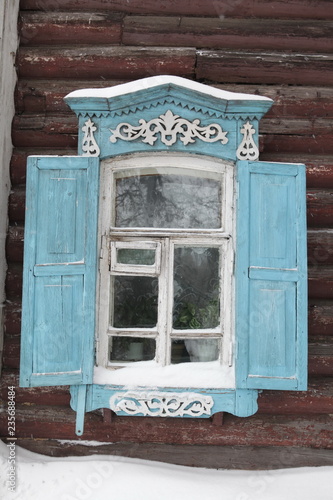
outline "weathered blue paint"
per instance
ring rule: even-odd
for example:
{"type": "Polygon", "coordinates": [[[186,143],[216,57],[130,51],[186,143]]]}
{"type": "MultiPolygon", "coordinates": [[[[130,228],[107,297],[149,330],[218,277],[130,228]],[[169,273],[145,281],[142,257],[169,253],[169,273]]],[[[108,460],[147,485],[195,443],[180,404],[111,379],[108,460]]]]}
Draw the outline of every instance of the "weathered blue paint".
{"type": "Polygon", "coordinates": [[[20,385],[25,386],[60,385],[92,383],[97,247],[96,243],[99,178],[99,161],[95,158],[69,157],[41,157],[28,158],[24,270],[20,385]]]}
{"type": "Polygon", "coordinates": [[[238,162],[239,194],[237,212],[236,281],[236,322],[237,356],[236,361],[237,387],[263,389],[305,390],[307,385],[307,305],[306,236],[305,194],[305,166],[300,164],[291,164],[256,162],[238,162]]]}
{"type": "MultiPolygon", "coordinates": [[[[214,414],[220,412],[227,412],[240,417],[245,417],[253,415],[257,411],[258,407],[257,403],[258,391],[246,389],[220,389],[222,390],[189,388],[185,389],[181,388],[164,388],[146,389],[150,392],[177,393],[180,395],[194,393],[212,397],[214,401],[211,414],[201,415],[200,418],[208,418],[214,414]]],[[[121,394],[125,395],[127,391],[123,386],[101,385],[94,384],[87,386],[86,407],[86,411],[92,411],[101,408],[110,408],[110,399],[116,394],[121,394]]],[[[71,386],[71,406],[75,411],[79,411],[80,403],[80,386],[71,386]]],[[[122,416],[128,416],[128,413],[121,411],[117,411],[117,415],[122,416]]],[[[143,416],[142,413],[136,413],[136,416],[143,416]]],[[[194,418],[185,415],[181,418],[194,418]]],[[[139,392],[145,389],[140,387],[137,392],[139,392]]]]}

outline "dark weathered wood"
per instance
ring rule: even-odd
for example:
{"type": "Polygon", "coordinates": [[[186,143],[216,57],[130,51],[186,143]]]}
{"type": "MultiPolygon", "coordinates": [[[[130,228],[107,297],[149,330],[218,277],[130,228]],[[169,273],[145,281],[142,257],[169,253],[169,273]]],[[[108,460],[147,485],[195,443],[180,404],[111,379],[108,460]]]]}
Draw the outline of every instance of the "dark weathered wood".
{"type": "Polygon", "coordinates": [[[5,332],[11,335],[19,335],[21,331],[21,319],[22,305],[20,300],[6,301],[4,309],[4,324],[5,332]]]}
{"type": "MultiPolygon", "coordinates": [[[[251,417],[241,418],[225,414],[222,426],[213,426],[210,420],[202,419],[182,419],[143,417],[116,417],[110,425],[103,425],[103,418],[100,412],[86,413],[84,438],[95,440],[97,428],[99,441],[114,442],[151,443],[229,446],[239,445],[248,446],[298,446],[333,449],[333,420],[331,415],[313,415],[309,416],[257,414],[251,417]]],[[[75,432],[75,412],[66,407],[61,407],[25,405],[17,405],[16,416],[17,438],[30,438],[32,434],[35,438],[64,439],[76,439],[75,432]]],[[[0,412],[0,431],[2,435],[6,435],[7,425],[6,414],[0,412]]]]}
{"type": "Polygon", "coordinates": [[[311,299],[333,299],[333,267],[325,266],[317,266],[315,267],[309,267],[308,274],[308,294],[311,299]]]}
{"type": "Polygon", "coordinates": [[[308,310],[308,329],[310,337],[322,335],[328,335],[333,336],[333,302],[326,300],[323,301],[317,300],[318,301],[310,300],[308,310]]]}
{"type": "Polygon", "coordinates": [[[37,113],[53,113],[57,114],[62,113],[73,113],[69,106],[64,102],[63,98],[70,92],[78,89],[87,88],[100,88],[111,87],[123,83],[123,80],[103,80],[99,79],[91,81],[87,80],[53,80],[19,79],[15,96],[15,101],[17,113],[25,113],[30,114],[37,113]]]}
{"type": "Polygon", "coordinates": [[[12,137],[14,146],[19,147],[42,147],[47,144],[50,147],[75,148],[77,144],[78,124],[78,120],[74,114],[54,116],[33,115],[20,115],[15,117],[13,122],[12,137]]]}
{"type": "Polygon", "coordinates": [[[199,50],[197,54],[197,63],[196,74],[197,78],[218,82],[279,84],[318,85],[328,86],[333,84],[333,56],[329,54],[292,54],[284,52],[276,53],[242,50],[244,51],[228,50],[222,51],[199,50]]]}
{"type": "Polygon", "coordinates": [[[186,46],[231,49],[241,49],[245,47],[249,49],[277,50],[323,52],[332,52],[333,46],[333,40],[331,35],[333,26],[330,21],[316,20],[286,20],[270,19],[268,28],[268,20],[258,19],[234,19],[223,17],[204,18],[198,17],[174,17],[126,16],[124,22],[122,42],[127,45],[156,46],[186,46]]]}
{"type": "Polygon", "coordinates": [[[309,227],[324,227],[328,228],[333,226],[333,190],[330,189],[326,190],[318,190],[312,189],[307,191],[307,222],[309,227]]]}
{"type": "Polygon", "coordinates": [[[119,79],[133,79],[161,74],[174,74],[179,76],[192,77],[194,72],[196,53],[195,49],[187,48],[170,48],[166,52],[165,48],[156,47],[151,48],[99,46],[94,47],[87,45],[75,48],[53,47],[44,48],[34,47],[21,48],[18,53],[17,60],[18,69],[20,77],[31,78],[56,78],[119,79]]]}
{"type": "Polygon", "coordinates": [[[18,439],[16,445],[34,452],[54,457],[75,456],[106,455],[118,457],[125,457],[156,461],[186,466],[219,469],[265,470],[285,468],[329,466],[333,466],[333,455],[331,450],[310,449],[302,447],[270,447],[220,446],[191,445],[191,446],[155,444],[148,444],[142,443],[138,445],[130,443],[102,443],[98,446],[77,440],[70,441],[60,441],[48,439],[18,439]]]}
{"type": "Polygon", "coordinates": [[[6,242],[6,251],[7,261],[12,262],[23,262],[24,231],[24,227],[15,225],[9,227],[6,242]]]}
{"type": "Polygon", "coordinates": [[[74,12],[76,13],[46,12],[39,13],[31,12],[22,12],[20,17],[19,30],[20,42],[21,46],[46,45],[63,44],[61,45],[78,44],[90,44],[94,45],[103,44],[121,44],[122,22],[122,15],[118,13],[91,13],[74,12]]]}
{"type": "Polygon", "coordinates": [[[42,0],[21,0],[20,9],[25,10],[58,11],[65,10],[104,10],[142,14],[184,15],[203,16],[215,16],[219,17],[226,16],[244,17],[289,18],[332,19],[333,15],[330,0],[292,0],[288,1],[282,0],[238,0],[234,1],[218,0],[209,0],[204,2],[200,0],[147,0],[143,2],[139,0],[97,0],[42,0]]]}
{"type": "Polygon", "coordinates": [[[333,233],[332,229],[310,229],[307,234],[308,244],[308,262],[311,267],[317,267],[323,265],[333,265],[333,233]]]}
{"type": "Polygon", "coordinates": [[[16,264],[10,264],[7,271],[6,278],[6,296],[8,300],[12,301],[17,299],[21,300],[22,290],[22,265],[16,264]]]}
{"type": "Polygon", "coordinates": [[[19,387],[18,373],[8,373],[7,369],[3,374],[0,380],[0,396],[5,402],[8,394],[8,386],[15,386],[15,398],[16,404],[30,405],[39,405],[64,406],[69,407],[70,399],[69,387],[65,386],[59,387],[52,387],[22,388],[19,387]]]}

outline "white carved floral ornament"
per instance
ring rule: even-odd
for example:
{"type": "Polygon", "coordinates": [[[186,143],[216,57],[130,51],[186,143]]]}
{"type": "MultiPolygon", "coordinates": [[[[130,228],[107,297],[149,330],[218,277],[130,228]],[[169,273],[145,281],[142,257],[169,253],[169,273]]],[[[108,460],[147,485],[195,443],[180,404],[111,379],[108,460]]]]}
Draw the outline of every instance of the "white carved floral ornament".
{"type": "Polygon", "coordinates": [[[186,415],[190,417],[199,417],[203,415],[211,415],[211,413],[214,402],[213,397],[196,393],[183,393],[132,391],[129,391],[125,393],[115,393],[110,399],[110,409],[117,413],[123,412],[129,415],[135,415],[139,414],[144,416],[175,417],[181,417],[186,415]]]}
{"type": "Polygon", "coordinates": [[[191,123],[189,120],[182,118],[178,115],[173,114],[171,110],[167,110],[165,114],[161,114],[160,116],[149,121],[142,119],[139,120],[139,126],[134,126],[129,123],[119,123],[115,130],[110,129],[111,133],[110,142],[115,143],[118,139],[126,141],[133,141],[142,138],[142,142],[154,145],[159,135],[162,143],[168,146],[173,145],[178,139],[178,135],[180,135],[180,141],[185,145],[192,143],[197,139],[207,142],[215,142],[219,141],[223,144],[228,144],[227,132],[224,132],[219,124],[213,123],[206,126],[200,126],[200,119],[194,119],[191,123]]]}

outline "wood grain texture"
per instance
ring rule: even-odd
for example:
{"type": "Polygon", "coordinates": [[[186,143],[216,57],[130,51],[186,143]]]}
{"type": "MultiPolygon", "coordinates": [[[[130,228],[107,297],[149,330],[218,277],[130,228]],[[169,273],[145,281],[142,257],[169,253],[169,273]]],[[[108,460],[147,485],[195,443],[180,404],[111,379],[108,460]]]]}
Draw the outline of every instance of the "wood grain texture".
{"type": "Polygon", "coordinates": [[[272,52],[249,51],[245,50],[241,51],[230,51],[224,50],[219,51],[199,50],[197,53],[197,65],[196,72],[197,78],[218,82],[278,84],[307,85],[318,85],[328,86],[333,84],[333,56],[328,54],[296,54],[272,52]]]}
{"type": "Polygon", "coordinates": [[[275,0],[271,1],[263,0],[237,0],[233,2],[227,2],[223,0],[208,0],[204,3],[200,0],[146,0],[143,5],[142,0],[129,0],[125,2],[121,0],[42,0],[21,0],[21,10],[59,11],[64,10],[86,10],[97,11],[101,10],[143,14],[184,15],[203,16],[246,17],[281,18],[289,18],[332,19],[333,15],[330,0],[292,0],[288,2],[284,0],[275,0]]]}
{"type": "Polygon", "coordinates": [[[108,79],[136,79],[161,74],[171,74],[190,78],[194,76],[195,56],[195,49],[187,48],[171,48],[167,51],[163,48],[157,47],[149,48],[127,47],[99,46],[93,47],[86,44],[77,48],[56,47],[52,46],[47,49],[38,47],[20,48],[17,57],[18,70],[21,77],[30,78],[86,78],[107,80],[108,79]]]}
{"type": "MultiPolygon", "coordinates": [[[[222,427],[214,426],[209,419],[189,419],[141,417],[115,417],[111,424],[103,424],[103,417],[101,412],[86,413],[85,424],[85,439],[90,440],[96,439],[96,431],[98,427],[98,440],[108,442],[118,442],[175,444],[223,446],[227,445],[260,446],[300,446],[333,450],[333,438],[332,415],[275,415],[259,414],[246,418],[235,417],[225,413],[222,427]]],[[[75,412],[67,407],[41,406],[29,405],[25,406],[17,405],[16,414],[17,438],[30,438],[32,433],[35,438],[75,439],[75,412]]],[[[6,414],[2,413],[0,417],[0,435],[6,435],[6,414]]]]}
{"type": "Polygon", "coordinates": [[[304,21],[296,20],[285,20],[271,19],[268,28],[266,19],[235,19],[223,17],[172,17],[126,16],[124,19],[122,40],[125,45],[154,46],[190,46],[204,48],[242,49],[245,45],[248,49],[284,50],[288,47],[288,51],[325,52],[330,53],[333,48],[333,41],[331,35],[333,24],[329,21],[308,20],[304,21]]]}

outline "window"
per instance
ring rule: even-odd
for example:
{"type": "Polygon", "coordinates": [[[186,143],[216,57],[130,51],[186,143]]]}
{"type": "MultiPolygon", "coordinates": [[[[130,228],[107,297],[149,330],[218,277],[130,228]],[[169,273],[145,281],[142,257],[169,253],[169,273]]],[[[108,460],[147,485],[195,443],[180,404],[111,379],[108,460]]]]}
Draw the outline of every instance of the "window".
{"type": "MultiPolygon", "coordinates": [[[[128,366],[134,362],[155,360],[158,365],[165,366],[182,363],[218,361],[226,366],[232,365],[233,330],[232,325],[233,195],[234,165],[230,162],[194,155],[156,154],[152,156],[137,155],[103,161],[101,168],[100,239],[103,246],[100,267],[100,290],[98,332],[98,365],[112,369],[128,366]]],[[[226,383],[221,376],[220,386],[226,383]]]]}
{"type": "Polygon", "coordinates": [[[307,382],[307,307],[305,165],[258,161],[258,121],[271,105],[271,99],[226,92],[176,77],[162,76],[111,88],[71,93],[66,99],[79,116],[79,156],[33,156],[28,159],[23,289],[20,386],[70,385],[72,407],[77,413],[76,433],[82,435],[85,412],[108,407],[119,415],[208,417],[223,410],[244,418],[256,412],[258,390],[305,390],[307,382]]]}

